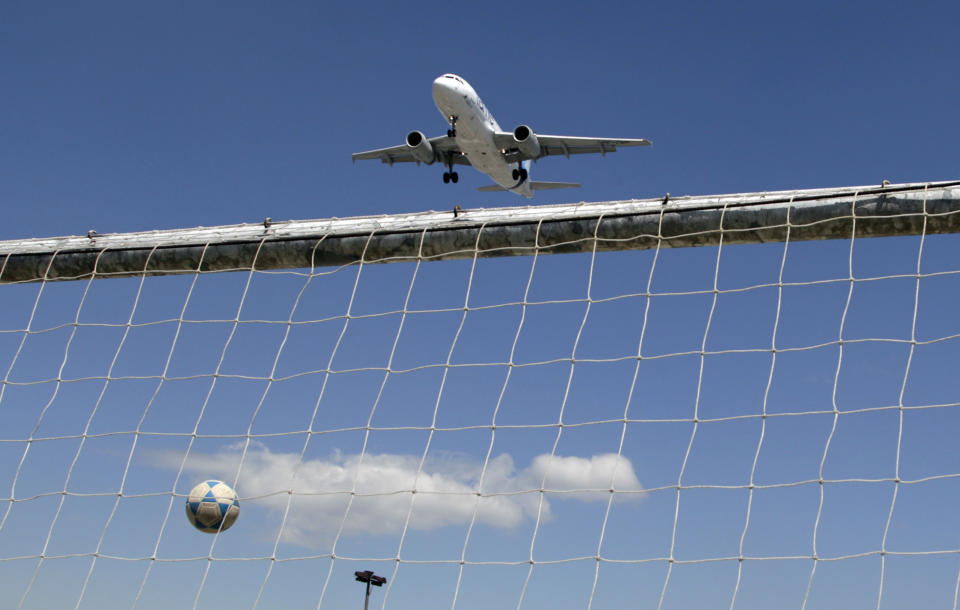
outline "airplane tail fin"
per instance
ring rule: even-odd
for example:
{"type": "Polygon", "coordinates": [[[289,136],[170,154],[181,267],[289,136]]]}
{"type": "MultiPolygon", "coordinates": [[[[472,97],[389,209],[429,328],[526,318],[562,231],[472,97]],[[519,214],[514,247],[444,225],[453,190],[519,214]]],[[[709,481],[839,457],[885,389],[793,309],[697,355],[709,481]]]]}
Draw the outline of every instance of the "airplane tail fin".
{"type": "MultiPolygon", "coordinates": [[[[533,191],[542,190],[549,190],[569,188],[578,188],[583,185],[577,183],[559,182],[533,181],[529,181],[528,184],[533,191]]],[[[484,192],[506,191],[506,188],[496,184],[484,186],[479,187],[477,191],[484,192]]]]}

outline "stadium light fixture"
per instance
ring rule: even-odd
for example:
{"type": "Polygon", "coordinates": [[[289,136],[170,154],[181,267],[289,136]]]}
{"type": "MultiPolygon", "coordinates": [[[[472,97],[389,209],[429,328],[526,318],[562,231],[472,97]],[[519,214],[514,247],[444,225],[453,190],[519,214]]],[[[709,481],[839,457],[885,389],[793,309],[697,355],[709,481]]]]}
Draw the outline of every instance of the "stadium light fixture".
{"type": "Polygon", "coordinates": [[[384,577],[375,575],[373,571],[366,570],[366,571],[355,571],[356,582],[357,581],[366,583],[366,592],[365,597],[364,610],[368,610],[369,599],[370,595],[370,589],[371,585],[380,587],[388,580],[384,577]]]}

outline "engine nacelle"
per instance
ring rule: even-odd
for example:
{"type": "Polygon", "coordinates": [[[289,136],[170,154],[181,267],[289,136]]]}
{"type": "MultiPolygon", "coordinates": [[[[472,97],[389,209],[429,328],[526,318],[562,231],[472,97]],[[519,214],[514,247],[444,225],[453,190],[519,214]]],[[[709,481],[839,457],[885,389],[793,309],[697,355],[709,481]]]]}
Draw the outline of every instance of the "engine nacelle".
{"type": "Polygon", "coordinates": [[[406,144],[414,158],[418,161],[430,165],[436,160],[436,155],[432,146],[429,141],[421,131],[412,131],[406,135],[406,144]]]}
{"type": "Polygon", "coordinates": [[[532,129],[526,125],[520,125],[513,131],[513,138],[517,145],[517,148],[528,158],[536,159],[540,157],[541,149],[538,139],[532,129]]]}

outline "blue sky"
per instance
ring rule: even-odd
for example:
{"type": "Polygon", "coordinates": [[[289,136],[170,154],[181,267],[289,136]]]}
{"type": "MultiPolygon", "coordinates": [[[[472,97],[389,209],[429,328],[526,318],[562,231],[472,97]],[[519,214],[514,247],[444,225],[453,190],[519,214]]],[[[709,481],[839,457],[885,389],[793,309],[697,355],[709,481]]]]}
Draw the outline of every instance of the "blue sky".
{"type": "MultiPolygon", "coordinates": [[[[390,578],[390,589],[374,591],[390,608],[451,607],[515,607],[529,575],[523,607],[586,607],[596,573],[596,555],[607,506],[607,493],[510,494],[528,489],[618,488],[601,545],[602,562],[592,597],[595,608],[625,605],[677,607],[729,607],[735,590],[738,609],[801,605],[810,576],[813,541],[822,557],[866,556],[818,563],[807,607],[874,607],[882,590],[884,607],[952,606],[960,565],[956,553],[886,557],[882,587],[880,549],[929,552],[957,550],[956,408],[888,409],[959,402],[960,390],[949,366],[957,354],[955,237],[872,240],[780,244],[687,250],[507,259],[324,269],[311,279],[301,273],[224,274],[38,286],[3,286],[0,332],[0,501],[0,605],[16,604],[33,577],[25,607],[70,606],[93,607],[129,607],[142,586],[141,606],[251,604],[262,588],[262,607],[335,607],[361,601],[353,570],[372,569],[390,578]],[[178,495],[212,475],[236,483],[243,502],[238,525],[215,540],[188,527],[178,495]],[[742,536],[744,556],[791,558],[745,562],[739,587],[737,561],[668,565],[664,557],[698,561],[738,555],[742,536]],[[388,494],[417,472],[435,495],[388,494]],[[154,552],[162,559],[278,557],[289,561],[142,561],[154,552]],[[356,478],[361,492],[345,517],[344,495],[356,478]],[[481,470],[491,498],[473,504],[481,470]],[[750,474],[758,486],[747,522],[750,474]],[[820,461],[827,484],[820,509],[820,461]],[[642,367],[634,358],[643,331],[642,367]]],[[[642,4],[507,3],[462,9],[446,4],[207,3],[154,6],[11,3],[0,10],[0,195],[5,217],[0,239],[213,225],[528,203],[515,195],[475,192],[488,178],[463,169],[459,185],[443,185],[440,169],[350,162],[349,153],[398,143],[413,128],[434,136],[447,129],[430,96],[430,83],[441,72],[467,78],[505,129],[523,122],[544,133],[650,138],[655,146],[596,158],[547,159],[535,165],[537,179],[582,181],[582,190],[542,193],[534,203],[956,179],[958,41],[943,32],[960,14],[952,3],[642,4]]]]}
{"type": "Polygon", "coordinates": [[[446,128],[429,95],[432,78],[453,71],[468,79],[505,129],[524,122],[545,133],[649,137],[655,146],[594,159],[549,159],[536,165],[538,177],[582,181],[584,189],[538,195],[541,202],[706,193],[954,178],[955,162],[945,153],[956,140],[955,88],[947,77],[957,55],[956,41],[933,28],[957,15],[953,3],[835,3],[714,5],[710,3],[602,3],[588,10],[574,3],[499,3],[465,13],[443,4],[365,4],[364,8],[314,3],[286,3],[281,7],[252,3],[165,4],[154,9],[107,2],[82,7],[66,3],[31,4],[6,3],[2,29],[4,99],[2,159],[6,238],[222,224],[230,222],[351,215],[452,207],[451,202],[480,207],[523,203],[515,195],[475,193],[487,178],[463,171],[465,182],[444,188],[438,168],[395,167],[349,162],[350,152],[399,143],[411,128],[437,135],[446,128]]]}

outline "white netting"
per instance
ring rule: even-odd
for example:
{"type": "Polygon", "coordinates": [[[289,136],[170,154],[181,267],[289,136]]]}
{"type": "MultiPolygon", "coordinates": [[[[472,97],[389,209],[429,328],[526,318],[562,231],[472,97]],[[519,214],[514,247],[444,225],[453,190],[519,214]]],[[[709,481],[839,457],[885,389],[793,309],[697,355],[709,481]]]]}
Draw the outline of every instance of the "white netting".
{"type": "Polygon", "coordinates": [[[711,246],[608,252],[588,233],[586,253],[549,255],[552,248],[531,248],[521,256],[443,261],[415,256],[286,271],[253,269],[176,275],[0,285],[0,490],[0,580],[4,607],[168,607],[178,606],[346,607],[363,602],[353,571],[372,570],[388,580],[371,601],[389,608],[820,607],[956,607],[960,574],[960,461],[954,433],[960,420],[960,379],[953,370],[960,350],[958,237],[949,235],[856,239],[846,239],[758,244],[711,246]],[[230,530],[213,536],[193,530],[182,511],[187,492],[210,477],[230,483],[241,495],[241,517],[230,530]]]}

